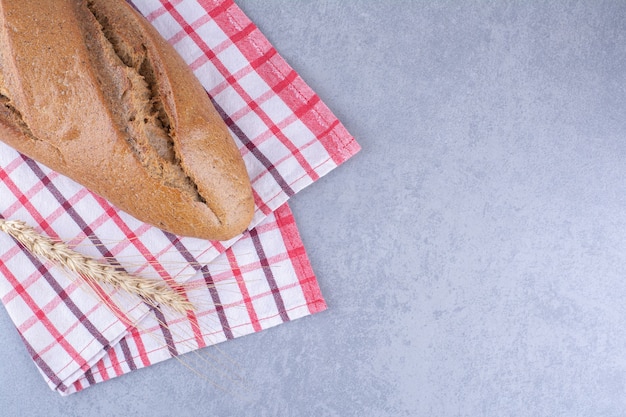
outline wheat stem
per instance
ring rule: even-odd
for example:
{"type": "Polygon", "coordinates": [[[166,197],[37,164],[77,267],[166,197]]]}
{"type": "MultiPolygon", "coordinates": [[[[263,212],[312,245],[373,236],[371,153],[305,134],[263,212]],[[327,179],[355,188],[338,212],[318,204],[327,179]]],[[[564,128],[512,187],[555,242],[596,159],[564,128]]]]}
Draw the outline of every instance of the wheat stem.
{"type": "Polygon", "coordinates": [[[10,220],[0,219],[0,229],[14,238],[33,254],[40,256],[60,265],[86,279],[99,284],[107,284],[124,291],[138,296],[154,306],[159,305],[166,306],[175,311],[183,314],[195,309],[192,303],[186,300],[183,296],[161,282],[131,275],[117,269],[110,265],[101,263],[95,259],[81,254],[71,249],[62,242],[56,242],[49,238],[41,235],[24,222],[17,220],[10,220]]]}

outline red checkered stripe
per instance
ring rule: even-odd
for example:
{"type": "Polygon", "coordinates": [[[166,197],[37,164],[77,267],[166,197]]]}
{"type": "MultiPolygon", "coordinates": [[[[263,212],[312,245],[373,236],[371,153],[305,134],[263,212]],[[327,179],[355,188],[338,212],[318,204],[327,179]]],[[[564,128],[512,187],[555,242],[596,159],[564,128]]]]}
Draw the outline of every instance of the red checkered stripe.
{"type": "Polygon", "coordinates": [[[68,394],[105,380],[197,349],[258,331],[323,310],[325,306],[321,293],[311,272],[311,268],[289,207],[284,205],[264,220],[252,233],[247,235],[214,261],[202,269],[202,273],[187,283],[195,289],[189,292],[191,299],[197,302],[198,309],[192,321],[189,316],[170,315],[166,312],[160,317],[161,323],[153,315],[143,321],[136,332],[126,337],[107,352],[105,357],[88,371],[67,390],[68,394]],[[163,333],[165,326],[169,334],[163,333]]]}
{"type": "MultiPolygon", "coordinates": [[[[62,387],[66,378],[78,369],[87,369],[102,356],[102,351],[110,346],[112,341],[124,333],[126,326],[92,294],[62,271],[47,264],[25,251],[7,236],[2,236],[2,248],[7,248],[0,256],[0,272],[3,278],[0,296],[35,361],[54,387],[62,387]],[[64,359],[73,363],[74,367],[59,366],[64,359]]],[[[23,220],[35,225],[52,237],[58,237],[54,230],[61,224],[60,230],[71,230],[76,224],[66,210],[58,210],[55,205],[37,204],[42,201],[49,201],[52,194],[66,202],[76,202],[88,195],[80,191],[61,194],[54,183],[63,182],[62,178],[38,166],[34,167],[31,162],[10,148],[2,145],[0,156],[0,187],[3,198],[0,204],[3,217],[23,220]]]]}
{"type": "Polygon", "coordinates": [[[343,163],[361,148],[330,110],[304,81],[276,51],[267,39],[232,0],[224,1],[206,0],[199,2],[207,12],[230,38],[240,40],[235,43],[247,60],[251,62],[255,70],[292,111],[299,121],[303,123],[322,144],[336,165],[343,163]]]}

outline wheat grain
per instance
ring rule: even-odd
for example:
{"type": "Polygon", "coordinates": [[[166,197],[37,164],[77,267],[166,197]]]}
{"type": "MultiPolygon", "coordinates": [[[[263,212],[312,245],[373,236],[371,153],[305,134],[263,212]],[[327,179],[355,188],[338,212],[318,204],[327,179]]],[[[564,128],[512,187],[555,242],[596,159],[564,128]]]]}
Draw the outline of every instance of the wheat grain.
{"type": "Polygon", "coordinates": [[[108,264],[101,263],[95,259],[81,254],[71,249],[62,242],[56,242],[51,239],[36,232],[32,227],[21,221],[0,219],[0,229],[14,238],[32,253],[56,263],[77,274],[84,279],[101,284],[107,284],[121,290],[138,296],[153,306],[162,305],[182,314],[195,309],[192,303],[187,300],[180,294],[161,282],[131,275],[108,264]]]}

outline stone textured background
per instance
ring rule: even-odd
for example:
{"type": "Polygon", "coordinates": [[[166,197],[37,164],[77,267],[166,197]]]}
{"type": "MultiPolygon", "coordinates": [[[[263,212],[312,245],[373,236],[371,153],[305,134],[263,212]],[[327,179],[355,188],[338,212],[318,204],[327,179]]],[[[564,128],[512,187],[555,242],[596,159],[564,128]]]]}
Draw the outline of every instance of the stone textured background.
{"type": "Polygon", "coordinates": [[[626,406],[626,2],[590,0],[577,2],[509,1],[270,1],[237,1],[281,53],[341,119],[364,148],[353,160],[292,199],[292,206],[330,309],[326,312],[206,350],[206,355],[234,358],[227,372],[241,374],[245,387],[211,371],[207,380],[200,379],[174,360],[104,383],[65,399],[47,389],[4,311],[0,313],[0,411],[5,416],[538,416],[625,416],[626,406]]]}

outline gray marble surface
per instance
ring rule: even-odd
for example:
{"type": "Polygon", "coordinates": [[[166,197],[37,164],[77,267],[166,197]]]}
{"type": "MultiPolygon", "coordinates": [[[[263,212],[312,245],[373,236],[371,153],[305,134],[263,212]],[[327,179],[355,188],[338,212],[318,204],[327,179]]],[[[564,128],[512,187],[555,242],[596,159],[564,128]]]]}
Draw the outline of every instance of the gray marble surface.
{"type": "Polygon", "coordinates": [[[620,1],[541,2],[537,1],[271,1],[237,1],[280,52],[329,105],[364,147],[359,155],[294,198],[291,203],[330,310],[219,346],[223,354],[235,359],[246,389],[232,389],[221,375],[202,381],[174,360],[109,381],[65,399],[50,391],[35,369],[5,311],[0,312],[0,416],[625,416],[626,410],[626,2],[620,1]]]}

